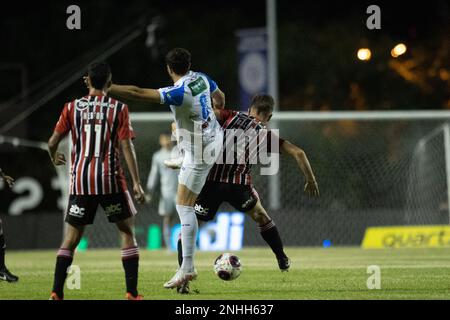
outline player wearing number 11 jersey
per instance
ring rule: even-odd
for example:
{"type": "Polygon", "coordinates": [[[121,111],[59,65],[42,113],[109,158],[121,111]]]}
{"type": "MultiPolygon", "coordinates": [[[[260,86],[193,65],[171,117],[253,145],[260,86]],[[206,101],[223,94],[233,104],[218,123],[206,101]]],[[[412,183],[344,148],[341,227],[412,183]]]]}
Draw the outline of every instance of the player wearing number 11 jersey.
{"type": "Polygon", "coordinates": [[[66,104],[48,144],[51,158],[55,165],[66,165],[65,156],[57,151],[60,142],[69,132],[72,143],[70,196],[65,220],[68,224],[62,245],[58,252],[51,299],[56,300],[63,299],[63,289],[68,267],[72,264],[74,251],[78,244],[86,226],[93,223],[98,206],[102,206],[109,221],[116,224],[121,234],[122,246],[122,259],[125,275],[128,299],[134,300],[143,298],[137,292],[139,253],[133,230],[133,220],[136,210],[129,194],[119,156],[119,147],[122,151],[132,179],[135,198],[138,202],[143,202],[143,190],[140,183],[136,158],[132,141],[135,136],[129,117],[127,105],[106,95],[106,91],[111,84],[111,74],[109,66],[104,63],[97,63],[90,66],[86,82],[89,89],[89,95],[66,104]]]}

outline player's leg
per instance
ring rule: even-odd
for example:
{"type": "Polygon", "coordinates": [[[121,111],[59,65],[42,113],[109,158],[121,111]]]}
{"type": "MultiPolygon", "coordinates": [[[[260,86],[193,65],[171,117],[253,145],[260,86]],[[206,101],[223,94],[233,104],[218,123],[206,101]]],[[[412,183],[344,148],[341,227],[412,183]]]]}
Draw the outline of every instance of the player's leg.
{"type": "MultiPolygon", "coordinates": [[[[194,267],[194,256],[198,225],[197,219],[195,214],[194,205],[198,195],[201,191],[205,183],[210,170],[214,163],[215,158],[219,156],[222,147],[223,137],[222,132],[219,132],[213,141],[203,149],[215,153],[208,159],[204,158],[200,159],[195,158],[197,153],[193,150],[184,153],[183,163],[179,175],[179,182],[177,196],[177,211],[180,219],[181,227],[181,238],[183,257],[182,265],[173,278],[163,285],[167,288],[174,288],[183,284],[196,278],[197,273],[194,267]]],[[[204,154],[201,147],[200,154],[204,154]]]]}
{"type": "Polygon", "coordinates": [[[283,244],[278,230],[274,222],[267,213],[261,203],[259,198],[254,207],[245,212],[248,215],[258,224],[258,228],[260,233],[262,237],[271,248],[275,255],[277,259],[279,267],[281,271],[287,271],[290,266],[290,261],[284,251],[283,244]]]}
{"type": "Polygon", "coordinates": [[[275,224],[261,204],[258,194],[254,188],[250,185],[227,184],[227,201],[238,210],[244,212],[248,215],[258,224],[258,228],[262,237],[271,248],[277,259],[279,267],[282,271],[288,270],[291,262],[284,252],[282,241],[277,228],[275,224]]]}
{"type": "Polygon", "coordinates": [[[183,184],[179,184],[177,195],[177,211],[180,219],[181,227],[181,241],[183,248],[183,261],[180,267],[181,270],[186,273],[190,273],[194,272],[194,259],[195,245],[198,228],[198,223],[195,214],[194,205],[197,198],[198,194],[193,191],[183,184]]]}
{"type": "Polygon", "coordinates": [[[198,228],[198,223],[194,211],[194,204],[197,194],[188,188],[185,184],[179,183],[177,197],[177,211],[180,219],[181,227],[181,243],[183,248],[182,253],[182,263],[176,274],[168,281],[164,285],[165,288],[174,288],[179,287],[196,278],[197,276],[197,272],[194,267],[194,257],[195,245],[198,228]]]}
{"type": "Polygon", "coordinates": [[[142,296],[139,295],[137,287],[138,283],[139,255],[139,251],[135,237],[133,229],[134,223],[134,216],[127,219],[117,222],[116,224],[120,232],[122,248],[121,252],[122,260],[122,264],[124,269],[127,295],[127,299],[142,299],[142,296]]]}
{"type": "Polygon", "coordinates": [[[64,294],[63,290],[65,281],[67,276],[67,271],[73,261],[74,252],[76,248],[79,243],[84,231],[85,226],[77,225],[72,225],[69,223],[66,229],[66,233],[60,248],[57,254],[55,269],[53,286],[52,293],[50,299],[55,300],[61,300],[64,298],[64,294]]]}
{"type": "Polygon", "coordinates": [[[65,219],[67,226],[63,241],[57,255],[54,278],[53,289],[50,299],[53,300],[59,300],[64,298],[63,290],[68,268],[72,263],[75,250],[80,241],[84,231],[85,226],[93,223],[98,205],[98,196],[78,195],[70,195],[69,200],[68,208],[65,219]]]}
{"type": "Polygon", "coordinates": [[[134,216],[138,213],[128,191],[125,191],[120,193],[100,196],[100,204],[104,210],[109,222],[115,223],[119,231],[121,240],[121,251],[122,263],[125,275],[126,291],[126,299],[131,300],[140,300],[143,298],[140,294],[139,296],[137,287],[138,281],[139,257],[139,250],[134,232],[134,216]]]}
{"type": "MultiPolygon", "coordinates": [[[[202,190],[197,198],[194,207],[199,227],[200,226],[208,221],[212,220],[215,216],[219,207],[222,202],[223,193],[220,189],[220,184],[213,182],[207,181],[203,187],[202,190]]],[[[177,245],[178,259],[179,266],[181,267],[183,260],[183,248],[180,234],[177,245]]],[[[185,294],[189,293],[189,283],[187,282],[177,288],[177,292],[181,294],[185,294]]]]}
{"type": "MultiPolygon", "coordinates": [[[[207,181],[203,187],[195,202],[194,209],[197,220],[199,225],[214,219],[218,209],[223,200],[222,198],[224,194],[220,187],[221,184],[213,182],[207,181]]],[[[181,235],[178,240],[177,248],[178,254],[178,261],[181,268],[183,260],[183,247],[181,239],[181,235]]]]}
{"type": "Polygon", "coordinates": [[[5,253],[6,245],[4,236],[3,231],[2,222],[0,218],[0,280],[6,281],[9,282],[17,282],[19,278],[11,273],[6,267],[5,262],[5,253]]]}

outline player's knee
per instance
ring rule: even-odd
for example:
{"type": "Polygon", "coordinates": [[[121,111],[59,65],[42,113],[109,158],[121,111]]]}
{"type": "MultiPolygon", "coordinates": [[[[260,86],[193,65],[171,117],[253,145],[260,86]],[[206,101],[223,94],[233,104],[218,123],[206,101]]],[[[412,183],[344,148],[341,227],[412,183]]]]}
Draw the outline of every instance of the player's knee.
{"type": "Polygon", "coordinates": [[[270,220],[270,218],[265,211],[257,209],[257,210],[254,211],[252,216],[255,222],[256,222],[261,225],[262,224],[268,223],[270,220]]]}
{"type": "Polygon", "coordinates": [[[132,230],[128,231],[124,231],[120,230],[120,232],[122,243],[122,247],[128,248],[129,247],[135,246],[137,243],[134,234],[132,230]]]}
{"type": "Polygon", "coordinates": [[[66,236],[61,247],[64,248],[74,251],[78,245],[80,241],[80,237],[75,236],[73,235],[69,235],[71,236],[66,236]]]}
{"type": "Polygon", "coordinates": [[[127,238],[134,237],[134,233],[132,227],[127,225],[123,225],[119,227],[119,232],[122,238],[127,238]]]}

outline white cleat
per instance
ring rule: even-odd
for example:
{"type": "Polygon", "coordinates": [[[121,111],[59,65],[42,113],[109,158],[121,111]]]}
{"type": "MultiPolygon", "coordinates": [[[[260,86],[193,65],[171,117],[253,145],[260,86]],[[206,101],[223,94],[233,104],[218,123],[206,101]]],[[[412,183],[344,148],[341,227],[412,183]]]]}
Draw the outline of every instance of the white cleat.
{"type": "Polygon", "coordinates": [[[179,158],[169,159],[163,161],[165,165],[169,168],[174,169],[180,169],[182,165],[183,159],[185,158],[181,157],[177,157],[179,158]]]}
{"type": "Polygon", "coordinates": [[[185,272],[181,269],[179,269],[172,279],[171,279],[163,285],[166,288],[176,288],[181,286],[185,284],[190,281],[192,281],[196,279],[198,274],[196,270],[195,269],[191,272],[185,272]]]}

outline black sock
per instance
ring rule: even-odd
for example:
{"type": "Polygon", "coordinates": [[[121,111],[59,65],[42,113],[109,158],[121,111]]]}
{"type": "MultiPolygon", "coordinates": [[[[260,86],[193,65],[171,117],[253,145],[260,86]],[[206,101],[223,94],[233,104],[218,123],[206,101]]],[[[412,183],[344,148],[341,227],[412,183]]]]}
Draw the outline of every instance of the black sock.
{"type": "Polygon", "coordinates": [[[72,263],[73,259],[73,251],[66,249],[61,248],[58,252],[56,262],[54,278],[53,290],[58,296],[61,300],[64,296],[63,290],[65,281],[67,276],[67,270],[72,263]]]}
{"type": "Polygon", "coordinates": [[[0,236],[0,269],[3,269],[5,266],[5,248],[6,248],[4,236],[2,233],[0,236]]]}
{"type": "Polygon", "coordinates": [[[138,247],[130,247],[132,248],[122,249],[122,262],[125,273],[126,291],[135,297],[138,295],[137,285],[138,281],[139,257],[139,251],[138,247]]]}
{"type": "Polygon", "coordinates": [[[181,239],[182,238],[178,239],[177,245],[178,257],[178,261],[180,268],[181,266],[183,261],[182,248],[182,244],[181,239]]]}
{"type": "Polygon", "coordinates": [[[264,225],[258,227],[258,228],[263,239],[267,242],[278,259],[283,258],[287,257],[286,256],[283,249],[283,244],[276,226],[272,219],[271,221],[267,223],[264,225]]]}

